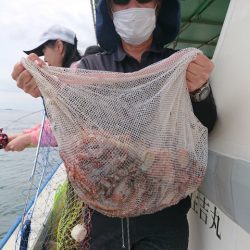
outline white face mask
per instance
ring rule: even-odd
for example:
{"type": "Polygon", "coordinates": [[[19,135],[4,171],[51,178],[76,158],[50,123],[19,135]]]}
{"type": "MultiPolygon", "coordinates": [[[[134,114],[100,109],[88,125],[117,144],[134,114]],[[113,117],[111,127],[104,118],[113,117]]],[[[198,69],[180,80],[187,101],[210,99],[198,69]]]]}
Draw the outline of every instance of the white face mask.
{"type": "Polygon", "coordinates": [[[156,17],[155,8],[131,8],[129,9],[122,10],[113,13],[113,21],[116,31],[119,35],[126,43],[134,45],[138,45],[146,41],[150,37],[154,30],[156,25],[156,17]]]}

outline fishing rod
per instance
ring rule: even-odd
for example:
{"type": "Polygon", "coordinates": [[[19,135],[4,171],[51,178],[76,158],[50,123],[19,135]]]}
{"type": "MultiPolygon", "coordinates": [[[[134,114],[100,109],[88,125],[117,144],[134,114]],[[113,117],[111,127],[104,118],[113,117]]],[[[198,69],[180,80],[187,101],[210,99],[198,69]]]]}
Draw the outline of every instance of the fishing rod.
{"type": "Polygon", "coordinates": [[[35,114],[43,111],[45,109],[39,109],[41,110],[34,111],[19,117],[19,118],[16,119],[11,121],[5,126],[3,126],[3,129],[6,130],[12,125],[10,124],[14,124],[12,123],[17,122],[27,117],[31,116],[35,114]]]}
{"type": "Polygon", "coordinates": [[[0,128],[0,149],[2,149],[6,147],[9,141],[8,135],[2,131],[5,129],[6,131],[10,126],[12,124],[32,115],[40,112],[44,110],[42,108],[41,110],[35,111],[22,116],[14,120],[13,120],[8,124],[2,128],[0,128]]]}

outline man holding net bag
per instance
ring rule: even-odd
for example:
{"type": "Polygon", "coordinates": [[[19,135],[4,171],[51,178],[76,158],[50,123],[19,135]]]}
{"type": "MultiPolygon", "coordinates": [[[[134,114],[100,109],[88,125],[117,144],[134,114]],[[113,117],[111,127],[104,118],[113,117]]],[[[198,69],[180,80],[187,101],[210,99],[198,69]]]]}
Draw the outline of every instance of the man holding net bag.
{"type": "Polygon", "coordinates": [[[163,46],[173,40],[177,34],[179,23],[179,3],[175,0],[164,1],[158,0],[101,0],[97,8],[97,37],[101,46],[110,51],[109,52],[83,58],[77,67],[93,71],[68,71],[70,77],[64,72],[42,66],[43,62],[34,54],[29,56],[38,66],[30,65],[26,61],[15,65],[12,76],[17,82],[18,87],[35,97],[43,95],[49,118],[54,125],[54,131],[69,177],[76,192],[92,210],[92,217],[86,226],[90,239],[90,249],[133,249],[138,250],[169,249],[188,249],[188,225],[186,216],[190,206],[189,194],[199,185],[204,175],[206,162],[206,129],[190,114],[191,98],[194,113],[204,126],[211,130],[216,120],[216,109],[211,90],[207,82],[209,76],[213,68],[213,64],[206,56],[191,50],[177,52],[171,49],[164,49],[163,46]],[[51,89],[44,88],[41,80],[51,83],[51,89]],[[55,99],[51,93],[55,91],[58,95],[55,99]],[[39,64],[44,70],[39,71],[39,64]],[[64,134],[66,126],[68,133],[64,134]],[[185,82],[185,86],[178,83],[185,82]],[[60,126],[60,121],[65,127],[60,126]]]}

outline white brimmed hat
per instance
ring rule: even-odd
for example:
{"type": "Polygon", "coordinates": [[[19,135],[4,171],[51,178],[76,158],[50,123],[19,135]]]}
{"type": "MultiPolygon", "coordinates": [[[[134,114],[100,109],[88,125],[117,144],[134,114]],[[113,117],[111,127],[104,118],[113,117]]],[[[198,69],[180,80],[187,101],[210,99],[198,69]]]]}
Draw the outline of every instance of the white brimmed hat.
{"type": "Polygon", "coordinates": [[[27,54],[34,53],[38,55],[38,56],[42,56],[43,54],[43,44],[50,40],[60,40],[68,43],[74,45],[75,41],[76,35],[73,31],[69,29],[59,25],[54,25],[51,27],[46,31],[42,34],[37,42],[37,46],[33,49],[23,51],[27,54]]]}

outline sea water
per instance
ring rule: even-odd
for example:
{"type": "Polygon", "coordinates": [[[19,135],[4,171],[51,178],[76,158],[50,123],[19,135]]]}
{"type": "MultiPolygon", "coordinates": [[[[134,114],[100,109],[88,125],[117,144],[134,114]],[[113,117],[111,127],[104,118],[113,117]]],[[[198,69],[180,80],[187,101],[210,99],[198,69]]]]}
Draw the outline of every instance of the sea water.
{"type": "MultiPolygon", "coordinates": [[[[36,148],[28,148],[21,152],[5,152],[4,150],[0,150],[0,241],[11,226],[14,224],[18,216],[22,214],[29,187],[29,181],[34,163],[36,152],[36,148]]],[[[11,134],[22,132],[24,129],[29,128],[42,121],[43,111],[36,112],[17,110],[0,110],[0,128],[4,127],[4,132],[11,134]]]]}

